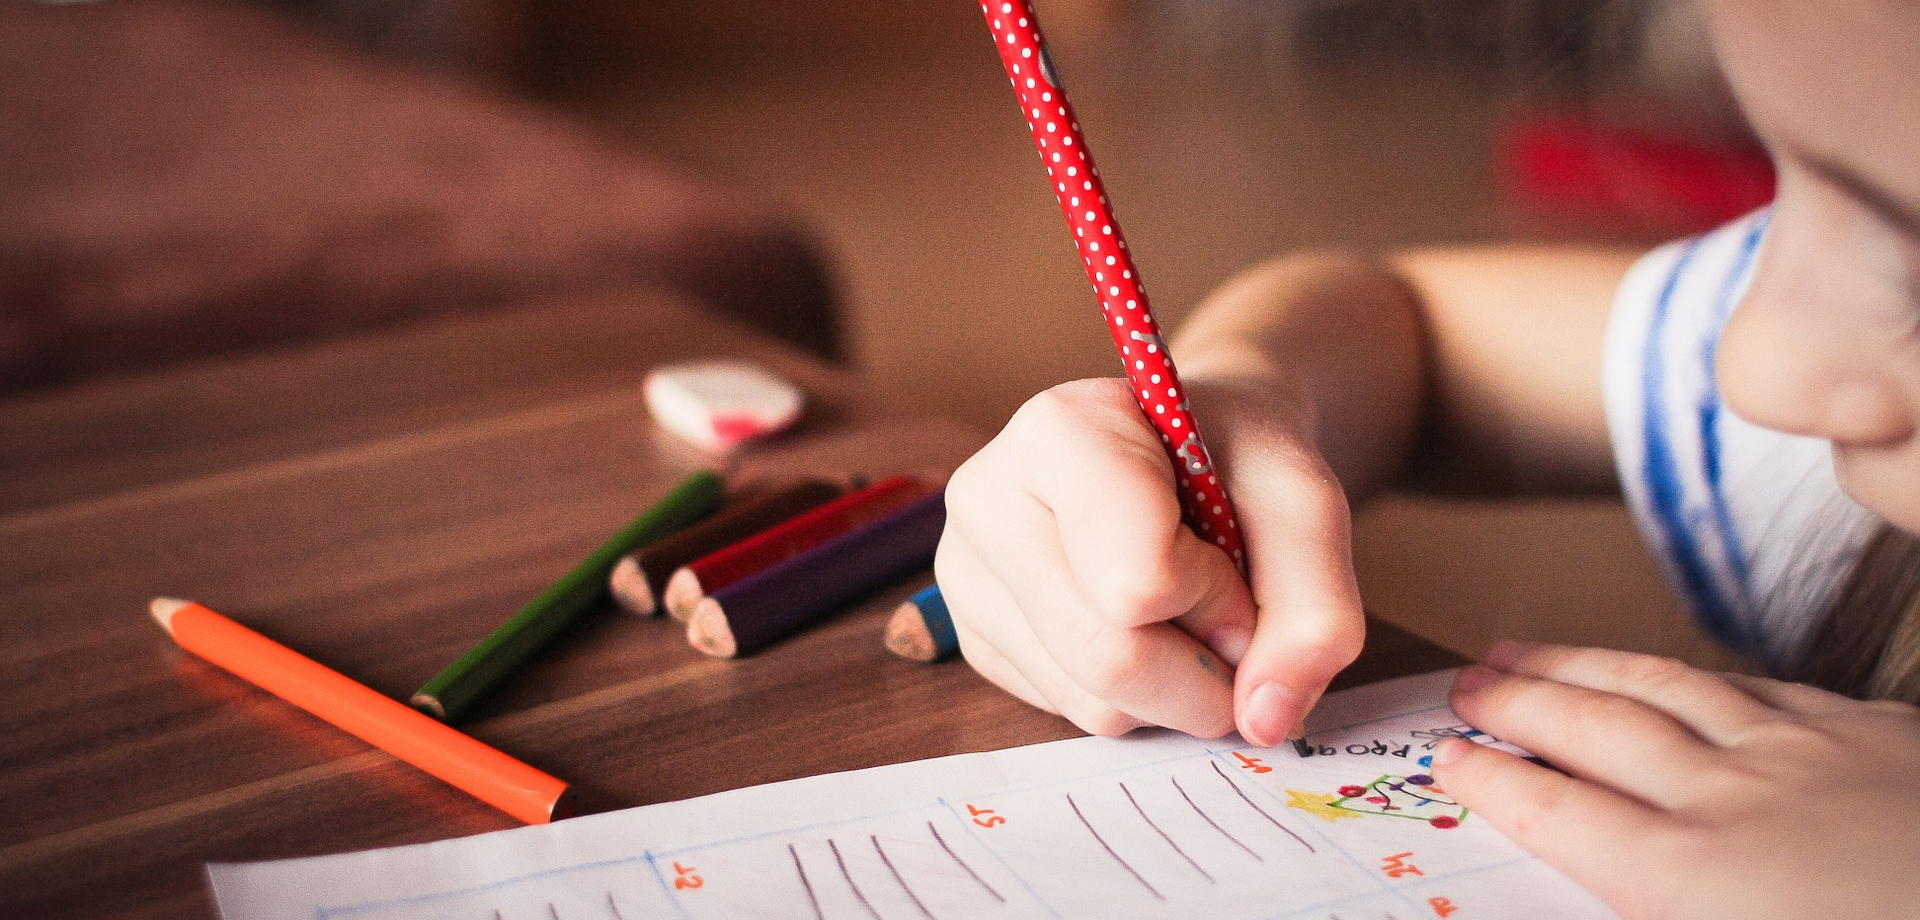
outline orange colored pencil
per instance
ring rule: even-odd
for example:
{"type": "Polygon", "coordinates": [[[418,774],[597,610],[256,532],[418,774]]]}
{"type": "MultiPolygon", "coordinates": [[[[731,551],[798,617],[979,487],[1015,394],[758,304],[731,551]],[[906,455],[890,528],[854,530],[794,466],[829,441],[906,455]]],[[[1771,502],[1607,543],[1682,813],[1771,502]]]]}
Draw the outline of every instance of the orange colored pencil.
{"type": "Polygon", "coordinates": [[[197,603],[162,597],[150,602],[152,616],[181,647],[332,724],[527,823],[538,824],[566,816],[567,784],[343,675],[197,603]]]}

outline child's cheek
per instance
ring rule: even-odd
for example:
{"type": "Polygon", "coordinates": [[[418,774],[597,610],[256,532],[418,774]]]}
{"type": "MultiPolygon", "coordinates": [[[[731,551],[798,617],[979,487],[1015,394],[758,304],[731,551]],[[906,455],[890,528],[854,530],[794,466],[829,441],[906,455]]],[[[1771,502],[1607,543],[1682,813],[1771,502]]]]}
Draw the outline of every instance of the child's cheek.
{"type": "Polygon", "coordinates": [[[1920,535],[1920,437],[1891,447],[1859,448],[1836,444],[1834,448],[1835,467],[1840,483],[1849,496],[1890,523],[1910,533],[1920,535]]]}

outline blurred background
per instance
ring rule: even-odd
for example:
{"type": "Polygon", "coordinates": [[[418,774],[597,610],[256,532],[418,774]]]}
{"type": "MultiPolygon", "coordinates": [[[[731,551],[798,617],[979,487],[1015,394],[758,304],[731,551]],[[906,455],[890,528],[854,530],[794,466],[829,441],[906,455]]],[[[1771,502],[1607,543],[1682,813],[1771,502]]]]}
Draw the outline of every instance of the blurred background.
{"type": "MultiPolygon", "coordinates": [[[[0,311],[0,387],[20,398],[194,357],[282,347],[368,328],[639,285],[665,285],[852,367],[899,411],[951,415],[991,432],[1028,396],[1062,380],[1113,373],[1114,359],[973,0],[767,0],[674,4],[621,0],[115,0],[57,4],[0,0],[0,311]]],[[[1718,224],[1770,198],[1771,175],[1732,107],[1687,0],[1040,0],[1037,8],[1163,321],[1170,325],[1235,270],[1298,246],[1392,247],[1515,239],[1648,245],[1718,224]]],[[[1685,623],[1614,500],[1474,502],[1392,497],[1362,515],[1356,549],[1373,611],[1472,654],[1500,635],[1607,644],[1729,665],[1685,623]]]]}

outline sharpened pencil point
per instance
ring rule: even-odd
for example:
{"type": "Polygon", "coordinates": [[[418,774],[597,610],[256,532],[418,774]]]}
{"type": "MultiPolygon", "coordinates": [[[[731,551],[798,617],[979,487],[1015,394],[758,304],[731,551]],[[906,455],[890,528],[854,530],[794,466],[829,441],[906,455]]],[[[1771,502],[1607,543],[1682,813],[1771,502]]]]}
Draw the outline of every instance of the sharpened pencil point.
{"type": "Polygon", "coordinates": [[[915,661],[930,663],[936,659],[937,653],[934,641],[926,625],[918,606],[909,601],[900,605],[892,615],[884,631],[884,642],[889,651],[898,656],[915,661]]]}
{"type": "Polygon", "coordinates": [[[652,616],[660,612],[650,584],[634,553],[621,558],[615,565],[609,577],[609,591],[620,608],[637,616],[652,616]]]}
{"type": "Polygon", "coordinates": [[[151,615],[158,624],[171,635],[173,631],[171,622],[175,614],[191,602],[169,597],[155,597],[150,602],[149,608],[151,615]]]}
{"type": "Polygon", "coordinates": [[[1302,738],[1289,739],[1297,756],[1304,758],[1308,757],[1312,755],[1312,747],[1302,738]]]}
{"type": "Polygon", "coordinates": [[[444,705],[434,696],[422,693],[416,693],[408,700],[414,708],[430,716],[443,722],[447,721],[447,715],[444,705]]]}
{"type": "Polygon", "coordinates": [[[677,621],[684,622],[690,620],[696,607],[705,594],[701,587],[699,576],[689,569],[683,567],[670,576],[662,598],[669,616],[677,621]]]}
{"type": "Polygon", "coordinates": [[[908,659],[930,663],[958,653],[958,642],[947,607],[938,586],[934,585],[921,590],[898,607],[885,629],[886,646],[895,654],[908,659]]]}
{"type": "Polygon", "coordinates": [[[554,821],[575,817],[579,814],[579,806],[573,790],[570,786],[562,792],[555,800],[549,812],[549,820],[554,821]]]}
{"type": "Polygon", "coordinates": [[[738,654],[738,646],[723,608],[712,597],[705,597],[699,601],[687,625],[687,638],[694,648],[713,657],[732,658],[738,654]]]}

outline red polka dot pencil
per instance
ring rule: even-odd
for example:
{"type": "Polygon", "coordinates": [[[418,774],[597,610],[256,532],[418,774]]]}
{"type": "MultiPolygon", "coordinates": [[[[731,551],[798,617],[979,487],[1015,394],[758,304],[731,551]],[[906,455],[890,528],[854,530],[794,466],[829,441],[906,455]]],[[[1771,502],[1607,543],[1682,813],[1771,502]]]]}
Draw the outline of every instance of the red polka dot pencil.
{"type": "Polygon", "coordinates": [[[1214,470],[1145,293],[1082,132],[1046,46],[1031,3],[990,1],[981,5],[997,47],[1106,319],[1137,401],[1173,461],[1187,521],[1197,534],[1221,547],[1244,569],[1243,545],[1231,503],[1214,470]]]}

